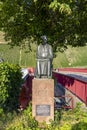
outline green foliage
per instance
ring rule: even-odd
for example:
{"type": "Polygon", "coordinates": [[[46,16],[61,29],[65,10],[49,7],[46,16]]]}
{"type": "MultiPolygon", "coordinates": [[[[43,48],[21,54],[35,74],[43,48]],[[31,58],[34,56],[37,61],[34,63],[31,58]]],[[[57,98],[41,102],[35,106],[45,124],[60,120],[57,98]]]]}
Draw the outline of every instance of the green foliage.
{"type": "Polygon", "coordinates": [[[22,46],[20,45],[25,44],[26,41],[28,41],[27,43],[30,47],[30,43],[32,43],[33,39],[35,42],[36,40],[39,45],[40,41],[40,36],[46,34],[48,37],[49,43],[53,46],[53,50],[56,51],[58,50],[58,46],[62,46],[64,47],[68,45],[69,44],[73,46],[82,46],[86,44],[87,40],[87,21],[86,23],[87,17],[87,7],[86,0],[65,0],[67,1],[61,0],[29,0],[31,1],[25,0],[13,0],[15,1],[9,0],[1,0],[0,5],[0,29],[4,31],[5,33],[5,39],[10,42],[13,47],[13,45],[17,45],[22,46]]]}
{"type": "Polygon", "coordinates": [[[87,128],[87,116],[86,111],[87,113],[87,108],[82,105],[81,103],[77,103],[77,105],[75,109],[65,112],[62,114],[62,116],[61,120],[62,118],[60,126],[60,130],[67,130],[65,129],[70,130],[78,130],[76,129],[81,130],[86,130],[87,128]]]}
{"type": "MultiPolygon", "coordinates": [[[[58,9],[61,14],[70,15],[72,13],[71,9],[69,5],[69,3],[65,2],[67,3],[56,1],[58,0],[53,0],[50,4],[49,8],[50,6],[51,10],[52,8],[54,12],[58,9]]],[[[71,3],[71,2],[70,1],[70,3],[71,3]]]]}
{"type": "Polygon", "coordinates": [[[87,122],[78,122],[80,123],[76,123],[72,128],[72,130],[78,130],[76,129],[81,130],[87,130],[87,122]]]}
{"type": "Polygon", "coordinates": [[[21,79],[22,76],[19,65],[15,65],[6,63],[0,63],[0,107],[7,111],[8,111],[12,110],[17,109],[18,105],[18,99],[21,85],[22,81],[22,77],[21,79]]]}
{"type": "Polygon", "coordinates": [[[0,110],[0,128],[1,130],[5,130],[6,129],[6,125],[10,123],[10,121],[11,123],[14,118],[15,116],[16,118],[17,114],[14,110],[14,112],[4,112],[4,111],[1,107],[0,110]]]}
{"type": "Polygon", "coordinates": [[[21,113],[20,113],[14,117],[15,118],[11,121],[13,122],[8,123],[5,130],[39,130],[37,121],[35,121],[35,120],[32,116],[31,105],[29,105],[29,107],[21,113]]]}
{"type": "Polygon", "coordinates": [[[83,110],[83,105],[82,105],[78,103],[76,107],[72,110],[64,111],[66,110],[61,110],[55,111],[55,120],[53,121],[48,125],[44,122],[42,124],[38,124],[38,123],[32,116],[32,107],[30,103],[29,106],[23,111],[17,114],[15,112],[13,113],[4,113],[3,110],[0,110],[0,117],[1,115],[0,122],[0,128],[3,130],[86,130],[87,128],[87,109],[85,106],[83,110]]]}

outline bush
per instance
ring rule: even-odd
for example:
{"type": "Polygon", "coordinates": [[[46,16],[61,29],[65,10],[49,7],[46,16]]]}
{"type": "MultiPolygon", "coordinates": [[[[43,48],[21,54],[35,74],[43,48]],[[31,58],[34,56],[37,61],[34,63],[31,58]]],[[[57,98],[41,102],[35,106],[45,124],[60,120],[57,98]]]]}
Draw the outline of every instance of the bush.
{"type": "Polygon", "coordinates": [[[26,107],[28,108],[23,111],[19,113],[17,114],[19,115],[15,115],[14,119],[9,123],[6,125],[6,129],[4,130],[40,130],[36,128],[38,128],[38,124],[36,120],[32,117],[32,113],[31,106],[30,104],[29,107],[26,107]]]}
{"type": "Polygon", "coordinates": [[[21,85],[22,81],[22,74],[20,70],[21,69],[19,65],[15,65],[6,63],[0,63],[0,107],[7,111],[16,110],[18,106],[18,102],[20,90],[21,85]]]}
{"type": "Polygon", "coordinates": [[[2,126],[2,130],[87,130],[87,108],[84,112],[84,109],[81,109],[81,106],[77,105],[77,107],[73,110],[69,110],[67,111],[63,110],[55,111],[55,120],[50,122],[52,123],[48,125],[44,122],[43,123],[38,125],[38,123],[32,116],[32,107],[30,104],[25,110],[21,112],[16,114],[17,113],[11,113],[3,114],[2,109],[1,111],[2,115],[0,119],[2,120],[1,124],[2,126]],[[2,119],[3,117],[3,121],[2,119]]]}

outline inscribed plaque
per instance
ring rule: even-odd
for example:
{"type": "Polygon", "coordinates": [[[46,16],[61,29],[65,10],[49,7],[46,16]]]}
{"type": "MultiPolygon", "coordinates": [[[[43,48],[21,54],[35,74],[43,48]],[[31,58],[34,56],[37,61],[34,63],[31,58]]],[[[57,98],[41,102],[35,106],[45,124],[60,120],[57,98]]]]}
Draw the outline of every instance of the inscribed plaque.
{"type": "Polygon", "coordinates": [[[36,105],[36,115],[39,116],[50,116],[50,105],[36,105]]]}

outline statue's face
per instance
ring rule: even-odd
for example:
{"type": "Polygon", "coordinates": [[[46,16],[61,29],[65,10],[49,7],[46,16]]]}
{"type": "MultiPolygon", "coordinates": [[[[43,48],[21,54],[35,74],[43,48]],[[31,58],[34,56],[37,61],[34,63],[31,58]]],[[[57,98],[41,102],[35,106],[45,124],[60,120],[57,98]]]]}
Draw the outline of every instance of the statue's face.
{"type": "Polygon", "coordinates": [[[46,36],[42,36],[41,38],[42,40],[42,44],[46,44],[47,42],[47,37],[46,36]]]}
{"type": "Polygon", "coordinates": [[[47,40],[45,39],[43,39],[43,44],[46,44],[47,42],[47,40]]]}

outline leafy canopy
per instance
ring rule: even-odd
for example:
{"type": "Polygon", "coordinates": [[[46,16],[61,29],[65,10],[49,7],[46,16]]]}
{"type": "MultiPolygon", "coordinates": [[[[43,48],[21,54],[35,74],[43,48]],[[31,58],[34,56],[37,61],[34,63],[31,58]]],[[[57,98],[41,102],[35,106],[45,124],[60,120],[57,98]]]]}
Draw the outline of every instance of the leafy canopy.
{"type": "Polygon", "coordinates": [[[46,35],[47,35],[49,43],[53,46],[54,51],[56,51],[58,47],[62,46],[66,46],[65,47],[69,44],[73,46],[81,46],[86,44],[87,40],[87,1],[85,0],[1,0],[0,5],[0,29],[4,31],[5,33],[5,39],[9,41],[11,45],[20,45],[25,43],[25,41],[29,41],[28,43],[29,45],[32,40],[37,41],[38,45],[40,42],[40,36],[45,34],[46,35]]]}

